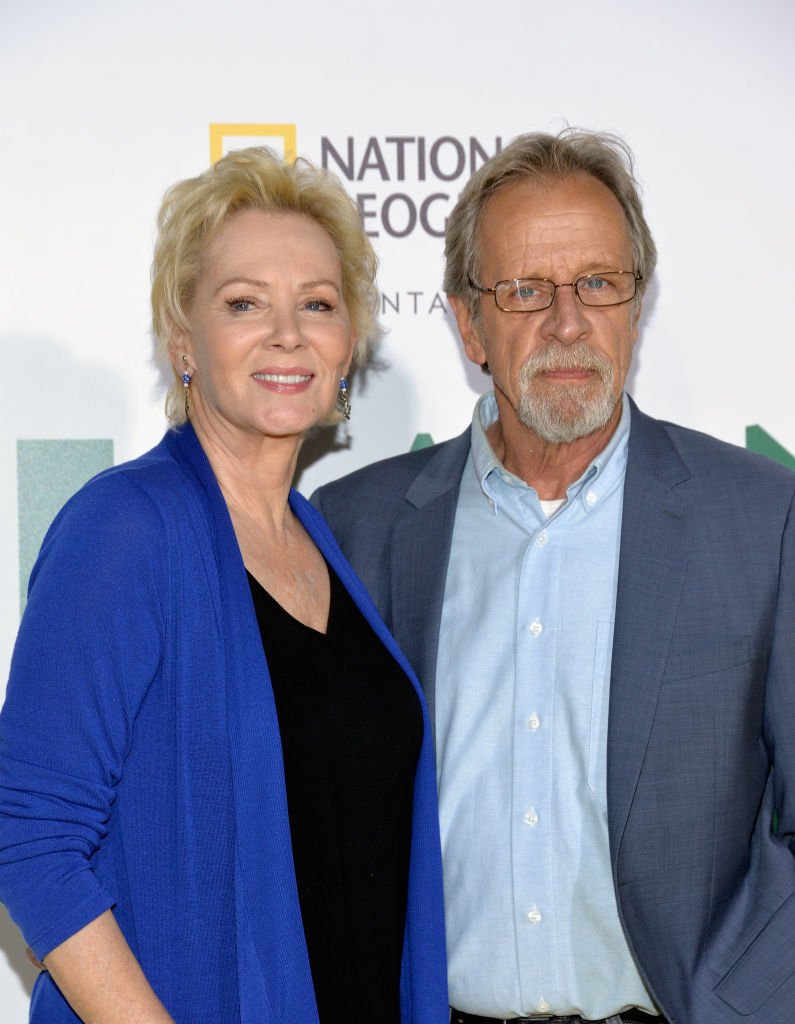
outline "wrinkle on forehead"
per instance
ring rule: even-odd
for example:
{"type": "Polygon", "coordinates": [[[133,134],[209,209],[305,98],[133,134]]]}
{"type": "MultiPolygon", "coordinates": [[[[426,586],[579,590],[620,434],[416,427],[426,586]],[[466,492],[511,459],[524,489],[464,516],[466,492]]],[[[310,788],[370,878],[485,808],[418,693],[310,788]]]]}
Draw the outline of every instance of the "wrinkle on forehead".
{"type": "Polygon", "coordinates": [[[632,248],[625,215],[618,200],[607,187],[590,175],[577,174],[561,180],[524,180],[506,186],[494,195],[483,211],[479,231],[480,270],[484,277],[496,280],[527,276],[543,277],[562,282],[593,270],[633,270],[632,248]]]}

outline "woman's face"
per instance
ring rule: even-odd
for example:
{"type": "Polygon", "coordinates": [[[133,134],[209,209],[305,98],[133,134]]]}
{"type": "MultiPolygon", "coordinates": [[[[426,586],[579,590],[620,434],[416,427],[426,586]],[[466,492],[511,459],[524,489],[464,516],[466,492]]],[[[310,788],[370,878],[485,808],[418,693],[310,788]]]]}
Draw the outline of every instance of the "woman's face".
{"type": "Polygon", "coordinates": [[[299,437],[329,414],[335,402],[340,378],[348,373],[355,341],[343,296],[340,258],[326,231],[308,216],[287,212],[247,210],[231,216],[212,237],[204,252],[203,265],[188,313],[190,329],[177,336],[173,355],[176,372],[183,373],[183,353],[192,372],[190,418],[198,432],[232,446],[259,442],[265,437],[299,437]]]}

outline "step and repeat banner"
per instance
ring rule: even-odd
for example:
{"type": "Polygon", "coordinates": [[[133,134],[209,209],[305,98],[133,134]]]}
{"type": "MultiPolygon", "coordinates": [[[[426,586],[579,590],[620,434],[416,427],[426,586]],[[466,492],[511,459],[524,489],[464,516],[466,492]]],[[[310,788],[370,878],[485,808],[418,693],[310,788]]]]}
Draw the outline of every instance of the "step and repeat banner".
{"type": "MultiPolygon", "coordinates": [[[[616,131],[632,146],[660,256],[658,273],[646,296],[641,336],[628,388],[645,410],[795,464],[794,378],[795,374],[795,210],[791,183],[795,141],[788,112],[795,100],[795,14],[789,0],[670,0],[665,4],[572,0],[564,6],[533,1],[488,7],[470,0],[392,5],[306,0],[299,9],[262,0],[110,3],[93,0],[6,0],[0,11],[0,224],[0,481],[0,542],[5,570],[0,581],[0,696],[2,691],[30,568],[45,528],[60,504],[92,473],[151,447],[166,429],[162,409],[167,376],[154,362],[147,290],[155,217],[165,187],[199,172],[230,148],[266,144],[288,157],[300,154],[334,171],[355,198],[381,261],[382,320],[389,331],[372,368],[352,378],[350,426],[311,438],[303,450],[298,485],[303,492],[373,460],[461,432],[488,380],[465,360],[441,283],[444,220],[468,176],[519,132],[572,125],[616,131]]],[[[0,907],[0,1004],[4,1023],[23,1022],[34,971],[27,965],[20,937],[0,907]]]]}

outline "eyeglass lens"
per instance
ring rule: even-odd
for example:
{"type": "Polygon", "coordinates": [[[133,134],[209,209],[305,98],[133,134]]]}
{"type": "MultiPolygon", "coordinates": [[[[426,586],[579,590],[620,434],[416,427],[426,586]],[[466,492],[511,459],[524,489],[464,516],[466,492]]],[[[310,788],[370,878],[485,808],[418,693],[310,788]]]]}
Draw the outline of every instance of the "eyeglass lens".
{"type": "MultiPolygon", "coordinates": [[[[602,274],[594,274],[579,278],[573,285],[581,302],[589,306],[606,306],[622,304],[635,296],[636,280],[634,274],[626,272],[607,272],[602,274]]],[[[557,287],[564,287],[568,285],[556,285],[544,279],[513,279],[499,282],[495,289],[495,297],[499,306],[507,311],[532,311],[546,309],[552,304],[557,287]]]]}

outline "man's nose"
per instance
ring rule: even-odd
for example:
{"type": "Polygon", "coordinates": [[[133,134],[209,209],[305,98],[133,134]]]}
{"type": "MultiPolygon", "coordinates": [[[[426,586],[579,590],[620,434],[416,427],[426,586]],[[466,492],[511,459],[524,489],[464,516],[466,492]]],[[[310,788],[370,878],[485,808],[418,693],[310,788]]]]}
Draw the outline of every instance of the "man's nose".
{"type": "Polygon", "coordinates": [[[565,344],[572,344],[588,333],[590,326],[585,307],[578,297],[574,284],[559,284],[556,289],[552,304],[544,312],[544,323],[541,329],[546,337],[556,339],[565,344]]]}

